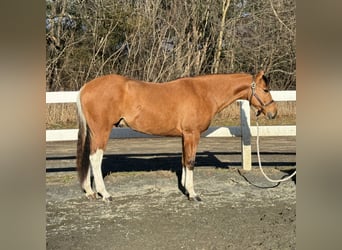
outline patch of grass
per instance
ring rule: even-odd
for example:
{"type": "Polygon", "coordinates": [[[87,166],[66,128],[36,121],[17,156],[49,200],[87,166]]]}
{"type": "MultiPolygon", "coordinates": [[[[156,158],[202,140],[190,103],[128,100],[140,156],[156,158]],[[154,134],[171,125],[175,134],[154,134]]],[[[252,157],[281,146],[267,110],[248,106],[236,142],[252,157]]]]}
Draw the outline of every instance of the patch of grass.
{"type": "Polygon", "coordinates": [[[77,122],[77,117],[76,104],[72,103],[67,103],[65,104],[47,104],[46,109],[46,129],[67,129],[76,128],[78,127],[77,122]]]}
{"type": "MultiPolygon", "coordinates": [[[[288,115],[286,116],[279,116],[272,120],[267,119],[263,116],[261,114],[258,118],[258,121],[259,125],[263,126],[280,125],[296,125],[296,118],[297,117],[288,115]]],[[[215,117],[212,122],[210,126],[239,126],[240,124],[240,119],[239,117],[229,118],[223,118],[221,117],[217,118],[215,117]]],[[[251,125],[256,125],[256,118],[254,113],[251,113],[251,125]]]]}
{"type": "MultiPolygon", "coordinates": [[[[268,120],[265,116],[261,114],[258,118],[259,125],[296,125],[296,102],[277,102],[278,110],[278,114],[276,118],[272,120],[268,120]]],[[[212,121],[210,126],[240,126],[240,108],[238,103],[229,106],[225,109],[216,115],[212,121]]],[[[256,125],[256,120],[255,111],[252,107],[250,112],[251,121],[251,125],[256,125]]]]}

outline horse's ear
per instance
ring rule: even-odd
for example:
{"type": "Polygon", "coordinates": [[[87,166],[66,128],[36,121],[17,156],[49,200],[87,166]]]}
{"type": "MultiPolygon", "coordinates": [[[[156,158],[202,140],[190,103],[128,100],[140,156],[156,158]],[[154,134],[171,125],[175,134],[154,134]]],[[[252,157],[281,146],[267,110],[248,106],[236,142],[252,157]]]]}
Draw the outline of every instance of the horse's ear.
{"type": "Polygon", "coordinates": [[[268,76],[267,78],[264,74],[263,77],[262,77],[266,84],[266,87],[269,88],[270,86],[270,77],[268,76]]]}
{"type": "Polygon", "coordinates": [[[256,76],[255,79],[257,83],[261,78],[262,80],[263,74],[264,76],[264,71],[262,70],[260,71],[259,72],[256,76]]]}

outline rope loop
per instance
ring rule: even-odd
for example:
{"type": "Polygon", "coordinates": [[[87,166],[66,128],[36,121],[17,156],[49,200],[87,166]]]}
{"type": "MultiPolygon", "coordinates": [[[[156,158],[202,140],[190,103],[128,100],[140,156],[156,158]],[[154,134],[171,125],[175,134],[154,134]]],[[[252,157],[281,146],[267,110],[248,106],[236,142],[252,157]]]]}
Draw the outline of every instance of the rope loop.
{"type": "Polygon", "coordinates": [[[258,117],[256,117],[257,133],[257,143],[256,141],[257,147],[257,155],[258,159],[259,167],[262,173],[267,180],[273,183],[278,183],[286,181],[290,179],[294,176],[296,175],[296,171],[294,172],[289,176],[283,179],[279,179],[275,180],[270,178],[264,173],[261,163],[260,155],[259,144],[259,130],[258,117]]]}

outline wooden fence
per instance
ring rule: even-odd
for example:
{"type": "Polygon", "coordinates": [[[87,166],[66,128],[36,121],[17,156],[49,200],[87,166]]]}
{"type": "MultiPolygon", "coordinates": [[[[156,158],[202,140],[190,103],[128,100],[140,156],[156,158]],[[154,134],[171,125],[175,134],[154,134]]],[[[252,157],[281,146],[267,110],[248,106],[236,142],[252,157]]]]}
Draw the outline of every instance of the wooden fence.
{"type": "MultiPolygon", "coordinates": [[[[256,127],[250,125],[250,109],[249,102],[245,100],[237,100],[240,104],[240,116],[241,126],[223,127],[210,127],[207,131],[202,134],[202,137],[241,137],[242,165],[244,170],[250,170],[252,165],[251,148],[251,136],[256,136],[257,132],[256,127]]],[[[286,126],[279,125],[281,126],[259,126],[259,136],[296,136],[296,125],[286,126]]],[[[57,130],[46,130],[46,142],[55,141],[70,141],[77,140],[78,129],[61,129],[57,130]]],[[[76,101],[77,91],[68,91],[64,92],[46,92],[46,103],[75,103],[76,101]]],[[[153,136],[140,133],[127,128],[115,128],[111,130],[110,138],[130,138],[153,137],[153,136]]],[[[275,101],[296,101],[296,91],[271,91],[272,96],[275,101]]]]}

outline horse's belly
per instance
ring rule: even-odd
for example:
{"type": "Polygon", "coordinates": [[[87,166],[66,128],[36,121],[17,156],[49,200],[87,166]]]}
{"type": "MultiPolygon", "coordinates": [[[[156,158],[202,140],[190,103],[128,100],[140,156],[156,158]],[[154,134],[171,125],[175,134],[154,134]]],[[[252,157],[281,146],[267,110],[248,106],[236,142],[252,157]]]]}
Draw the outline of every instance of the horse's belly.
{"type": "Polygon", "coordinates": [[[131,128],[137,131],[147,134],[165,136],[181,136],[182,133],[181,132],[176,126],[170,126],[170,124],[166,125],[160,124],[140,123],[137,124],[129,125],[131,128]]]}
{"type": "Polygon", "coordinates": [[[178,127],[178,123],[177,120],[164,120],[159,118],[155,116],[147,117],[149,116],[139,116],[134,119],[125,119],[125,123],[131,128],[134,130],[147,134],[165,136],[181,136],[181,130],[179,125],[178,127]]]}

